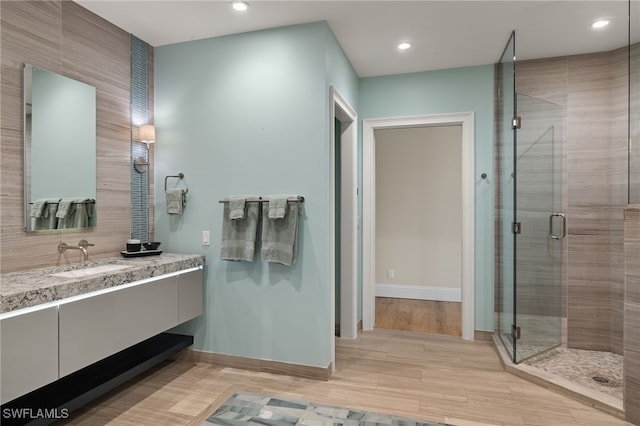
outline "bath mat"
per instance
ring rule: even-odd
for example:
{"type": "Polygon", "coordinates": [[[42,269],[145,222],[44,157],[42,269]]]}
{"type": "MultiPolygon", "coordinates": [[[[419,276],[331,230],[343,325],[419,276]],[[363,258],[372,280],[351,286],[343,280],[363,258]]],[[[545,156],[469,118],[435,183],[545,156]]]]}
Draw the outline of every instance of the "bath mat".
{"type": "Polygon", "coordinates": [[[384,414],[351,409],[347,408],[285,398],[268,396],[249,392],[240,391],[235,393],[208,418],[201,426],[218,425],[240,426],[245,425],[270,425],[274,426],[295,425],[312,425],[316,426],[335,425],[368,425],[429,426],[446,426],[442,423],[415,420],[384,414]]]}

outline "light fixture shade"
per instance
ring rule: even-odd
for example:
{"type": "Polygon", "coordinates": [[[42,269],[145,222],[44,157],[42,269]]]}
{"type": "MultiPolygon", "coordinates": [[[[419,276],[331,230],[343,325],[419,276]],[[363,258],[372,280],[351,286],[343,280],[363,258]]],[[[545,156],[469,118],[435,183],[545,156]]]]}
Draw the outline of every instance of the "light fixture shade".
{"type": "Polygon", "coordinates": [[[601,19],[594,21],[591,25],[591,27],[594,29],[600,29],[605,27],[609,25],[610,24],[610,20],[608,19],[601,19]]]}
{"type": "Polygon", "coordinates": [[[155,141],[155,126],[153,125],[148,124],[146,125],[142,125],[139,127],[139,131],[140,141],[146,143],[154,143],[155,141]]]}
{"type": "Polygon", "coordinates": [[[233,8],[237,11],[243,12],[247,10],[249,8],[249,4],[245,1],[241,0],[233,0],[231,4],[233,8]]]}

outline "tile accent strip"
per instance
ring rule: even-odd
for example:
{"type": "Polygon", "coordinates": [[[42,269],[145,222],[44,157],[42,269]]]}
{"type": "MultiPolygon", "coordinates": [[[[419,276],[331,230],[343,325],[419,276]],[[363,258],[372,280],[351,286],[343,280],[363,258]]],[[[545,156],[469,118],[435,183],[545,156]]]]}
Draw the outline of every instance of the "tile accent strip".
{"type": "Polygon", "coordinates": [[[131,237],[145,242],[149,240],[149,176],[151,172],[151,167],[144,173],[137,172],[133,166],[133,159],[140,156],[149,159],[145,144],[138,142],[138,126],[150,123],[149,111],[148,44],[135,36],[131,34],[131,117],[132,122],[131,165],[131,237]]]}

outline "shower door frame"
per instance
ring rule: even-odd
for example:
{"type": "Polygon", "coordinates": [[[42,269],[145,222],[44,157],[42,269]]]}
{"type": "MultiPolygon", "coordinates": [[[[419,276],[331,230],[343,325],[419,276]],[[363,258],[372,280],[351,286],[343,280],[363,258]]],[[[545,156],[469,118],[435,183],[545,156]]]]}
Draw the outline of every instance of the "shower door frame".
{"type": "Polygon", "coordinates": [[[516,92],[515,30],[511,35],[496,67],[496,116],[497,154],[496,163],[496,216],[496,333],[515,364],[561,344],[562,241],[566,235],[566,219],[561,212],[562,206],[562,111],[557,118],[553,111],[557,105],[516,92]],[[527,107],[538,104],[539,110],[525,108],[522,112],[531,113],[530,119],[522,120],[518,112],[519,97],[527,107]],[[545,126],[551,122],[551,140],[543,139],[548,130],[537,135],[541,123],[545,126]],[[518,350],[519,341],[524,335],[521,345],[530,349],[528,353],[518,350]],[[550,174],[542,171],[548,164],[552,167],[550,174]],[[529,178],[519,182],[522,172],[529,178]],[[520,327],[521,323],[527,324],[524,334],[520,327]],[[546,294],[533,294],[540,289],[546,294]],[[530,257],[522,255],[527,250],[530,257]]]}
{"type": "Polygon", "coordinates": [[[496,122],[496,134],[498,138],[496,173],[497,181],[496,192],[497,196],[496,205],[496,247],[497,251],[496,280],[497,284],[496,311],[496,333],[515,364],[516,360],[516,240],[516,187],[515,183],[517,158],[516,141],[517,135],[515,123],[517,112],[515,85],[515,32],[513,30],[496,66],[496,95],[497,99],[496,122]],[[512,97],[505,101],[506,96],[512,97]]]}

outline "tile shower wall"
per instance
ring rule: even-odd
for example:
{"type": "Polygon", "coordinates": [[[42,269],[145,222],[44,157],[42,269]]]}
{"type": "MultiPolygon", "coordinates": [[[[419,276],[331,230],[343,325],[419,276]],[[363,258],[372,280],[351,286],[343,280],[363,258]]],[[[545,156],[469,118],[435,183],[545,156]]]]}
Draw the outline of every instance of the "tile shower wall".
{"type": "Polygon", "coordinates": [[[626,204],[626,65],[626,48],[610,52],[517,62],[516,85],[518,92],[559,104],[563,109],[564,210],[568,218],[568,234],[567,249],[564,255],[566,267],[565,308],[567,319],[567,342],[569,347],[622,353],[624,268],[621,262],[623,250],[623,209],[626,204]]]}
{"type": "Polygon", "coordinates": [[[56,250],[60,239],[75,245],[81,238],[97,244],[89,249],[91,258],[115,256],[130,233],[130,145],[131,135],[130,92],[130,35],[71,1],[2,1],[0,19],[1,62],[2,66],[1,114],[0,218],[1,234],[0,273],[52,265],[78,262],[80,258],[76,252],[69,252],[62,257],[56,250]],[[54,71],[89,84],[96,87],[97,197],[97,228],[90,230],[60,234],[28,234],[23,231],[23,182],[22,67],[25,62],[54,71]]]}
{"type": "Polygon", "coordinates": [[[625,325],[624,329],[625,335],[624,351],[625,365],[624,400],[627,421],[636,424],[640,424],[640,205],[628,206],[625,212],[625,231],[624,235],[626,274],[625,307],[625,325]]]}

